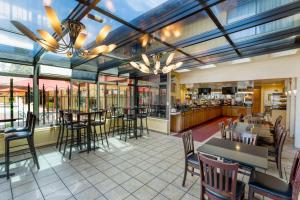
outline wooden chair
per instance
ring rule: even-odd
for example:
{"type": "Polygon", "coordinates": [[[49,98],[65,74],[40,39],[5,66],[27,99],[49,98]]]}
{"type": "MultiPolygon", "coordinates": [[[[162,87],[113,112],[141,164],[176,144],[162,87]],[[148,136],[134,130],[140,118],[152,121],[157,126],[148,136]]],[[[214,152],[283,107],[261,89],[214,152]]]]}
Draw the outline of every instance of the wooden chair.
{"type": "Polygon", "coordinates": [[[192,130],[185,132],[182,135],[183,144],[184,148],[185,162],[185,167],[183,180],[182,185],[184,188],[185,184],[185,183],[187,172],[190,172],[193,177],[194,174],[199,175],[199,174],[194,172],[194,168],[199,169],[199,163],[197,155],[195,154],[194,147],[194,142],[192,134],[192,130]]]}
{"type": "Polygon", "coordinates": [[[209,199],[218,200],[222,200],[226,199],[235,200],[244,198],[245,188],[245,184],[242,182],[237,180],[237,177],[239,165],[237,163],[231,164],[225,163],[215,160],[210,159],[203,155],[199,153],[198,158],[200,165],[200,180],[201,190],[200,199],[203,200],[205,199],[205,194],[209,199]]]}
{"type": "Polygon", "coordinates": [[[232,132],[232,136],[231,137],[232,141],[235,141],[250,145],[256,145],[257,141],[257,136],[256,134],[246,133],[236,133],[232,132]]]}
{"type": "Polygon", "coordinates": [[[270,159],[268,160],[271,162],[275,162],[279,173],[280,178],[283,178],[282,171],[282,165],[281,160],[284,143],[287,135],[287,133],[282,126],[279,126],[278,135],[278,142],[277,140],[275,148],[274,150],[270,149],[269,151],[269,155],[273,156],[275,158],[274,160],[270,159]]]}
{"type": "Polygon", "coordinates": [[[226,139],[226,135],[225,124],[224,122],[221,122],[218,124],[220,129],[222,139],[226,139]]]}
{"type": "Polygon", "coordinates": [[[290,178],[288,183],[282,180],[267,174],[255,171],[253,171],[250,177],[249,184],[249,188],[248,199],[251,200],[255,199],[254,195],[257,194],[276,200],[298,200],[298,198],[300,190],[300,155],[299,151],[295,154],[295,158],[291,169],[291,173],[290,178]]]}

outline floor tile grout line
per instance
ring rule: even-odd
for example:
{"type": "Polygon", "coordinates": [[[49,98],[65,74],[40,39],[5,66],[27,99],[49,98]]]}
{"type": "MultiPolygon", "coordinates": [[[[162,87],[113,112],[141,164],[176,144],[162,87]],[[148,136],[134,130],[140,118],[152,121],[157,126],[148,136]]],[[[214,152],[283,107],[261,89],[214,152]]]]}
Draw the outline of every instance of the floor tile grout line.
{"type": "MultiPolygon", "coordinates": [[[[42,154],[44,153],[41,153],[42,157],[46,160],[48,164],[54,172],[56,175],[60,180],[63,184],[68,190],[72,196],[73,197],[76,199],[72,192],[71,192],[67,186],[57,172],[52,166],[49,162],[47,158],[44,158],[46,157],[42,154]]],[[[41,192],[43,195],[42,191],[41,192]]],[[[69,199],[68,197],[67,199],[69,199]]]]}
{"type": "Polygon", "coordinates": [[[42,196],[44,200],[45,200],[45,197],[43,193],[42,192],[40,185],[38,183],[36,178],[33,173],[31,167],[30,170],[35,181],[42,196]]]}

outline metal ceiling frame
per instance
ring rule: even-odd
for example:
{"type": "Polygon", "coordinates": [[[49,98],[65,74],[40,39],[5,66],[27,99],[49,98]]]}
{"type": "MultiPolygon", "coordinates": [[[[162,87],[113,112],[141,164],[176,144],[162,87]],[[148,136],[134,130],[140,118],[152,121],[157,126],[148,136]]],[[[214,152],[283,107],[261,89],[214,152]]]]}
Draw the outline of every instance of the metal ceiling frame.
{"type": "MultiPolygon", "coordinates": [[[[216,24],[217,28],[213,30],[182,40],[172,45],[178,48],[186,47],[204,42],[221,37],[226,36],[227,42],[229,38],[230,50],[234,50],[240,58],[241,56],[239,49],[241,44],[245,45],[243,41],[240,45],[240,43],[234,43],[228,35],[234,33],[261,25],[290,16],[291,16],[300,12],[300,1],[290,3],[282,6],[278,8],[273,9],[260,13],[248,18],[237,21],[228,25],[223,26],[211,10],[209,6],[205,7],[205,3],[203,6],[203,0],[196,0],[201,2],[200,3],[199,7],[204,9],[215,24],[216,24]]],[[[127,60],[114,61],[98,65],[99,70],[106,70],[112,67],[116,67],[120,65],[125,64],[135,59],[135,57],[127,60]]],[[[282,35],[282,31],[270,34],[270,36],[275,37],[282,35]]],[[[156,51],[170,51],[170,48],[161,48],[156,51]]],[[[259,39],[254,39],[246,42],[250,42],[252,41],[253,45],[257,45],[255,43],[259,39]]],[[[295,34],[299,34],[299,32],[292,28],[292,33],[295,34]]],[[[193,57],[202,58],[193,54],[189,54],[193,57]]],[[[284,31],[285,34],[292,36],[293,35],[284,31]]],[[[268,35],[264,37],[269,37],[268,35]]],[[[229,49],[224,49],[228,51],[229,49]]],[[[133,71],[136,69],[132,69],[133,71]]]]}
{"type": "MultiPolygon", "coordinates": [[[[72,11],[68,17],[69,18],[80,20],[93,9],[98,12],[136,31],[137,33],[121,40],[120,45],[122,46],[134,41],[142,35],[144,34],[148,34],[155,40],[167,46],[166,47],[157,49],[152,53],[157,53],[163,51],[176,50],[186,56],[175,60],[191,61],[195,59],[195,63],[199,63],[198,66],[205,64],[201,59],[205,57],[228,52],[235,52],[235,56],[230,58],[224,57],[224,60],[229,59],[237,59],[243,56],[239,49],[243,48],[248,48],[253,46],[286,38],[297,35],[300,35],[300,27],[296,27],[260,36],[255,38],[240,42],[234,42],[229,36],[230,34],[251,28],[300,13],[300,2],[298,1],[287,4],[271,10],[260,13],[248,18],[237,21],[223,26],[211,9],[211,7],[216,5],[226,0],[203,0],[187,1],[181,6],[173,12],[168,13],[159,18],[155,24],[149,22],[145,27],[140,28],[125,20],[124,20],[97,6],[93,3],[99,0],[75,0],[79,2],[77,6],[72,11]],[[163,28],[179,21],[187,18],[201,11],[205,11],[217,27],[216,29],[191,37],[184,39],[173,44],[166,43],[151,34],[163,28]],[[227,45],[213,49],[203,53],[188,53],[181,49],[182,48],[205,42],[220,37],[224,37],[230,45],[227,45]]],[[[139,54],[129,59],[120,60],[116,59],[100,64],[97,61],[97,74],[101,71],[120,66],[125,64],[133,60],[139,59],[139,54]]],[[[21,64],[30,65],[38,63],[45,51],[42,47],[34,56],[33,63],[25,61],[20,61],[12,59],[0,58],[0,61],[21,64]]],[[[246,55],[257,55],[268,52],[268,48],[264,48],[263,50],[258,49],[256,53],[248,54],[246,55]]],[[[71,68],[74,68],[82,64],[90,61],[92,59],[82,62],[71,62],[71,68]]],[[[283,45],[278,47],[277,51],[289,48],[283,45]]],[[[292,48],[300,47],[296,44],[289,47],[292,48]]],[[[56,38],[56,33],[52,35],[56,38]]],[[[218,62],[223,62],[223,60],[218,60],[218,62]]],[[[270,52],[275,50],[269,49],[270,52]]],[[[132,69],[132,73],[136,70],[132,69]]]]}

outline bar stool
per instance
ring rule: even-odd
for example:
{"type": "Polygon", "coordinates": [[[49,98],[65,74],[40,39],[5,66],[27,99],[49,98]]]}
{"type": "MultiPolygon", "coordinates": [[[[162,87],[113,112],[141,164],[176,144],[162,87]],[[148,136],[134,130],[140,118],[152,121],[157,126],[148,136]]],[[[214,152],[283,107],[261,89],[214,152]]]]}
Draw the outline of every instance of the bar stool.
{"type": "Polygon", "coordinates": [[[28,118],[28,129],[24,131],[12,132],[8,133],[4,135],[5,145],[5,167],[6,175],[7,179],[9,179],[10,173],[10,164],[30,159],[32,158],[38,169],[40,168],[35,148],[34,141],[34,134],[36,121],[36,117],[33,113],[29,113],[28,118]],[[19,160],[12,162],[10,160],[11,156],[12,157],[23,155],[28,153],[30,153],[32,157],[29,157],[19,160]],[[10,147],[10,142],[18,140],[23,140],[25,139],[27,140],[27,144],[19,145],[10,147]],[[15,150],[17,151],[10,152],[11,149],[18,148],[22,146],[28,146],[29,150],[29,152],[23,150],[27,150],[27,149],[15,150]],[[10,154],[13,153],[12,155],[10,154]]]}
{"type": "Polygon", "coordinates": [[[13,132],[27,131],[29,126],[29,120],[31,112],[27,112],[25,124],[25,126],[23,127],[16,128],[12,127],[6,128],[4,131],[5,134],[13,132]]]}
{"type": "MultiPolygon", "coordinates": [[[[135,128],[135,124],[137,120],[136,108],[124,108],[123,110],[124,116],[122,125],[123,129],[122,134],[125,134],[125,142],[127,141],[127,137],[131,135],[131,132],[133,132],[136,139],[137,139],[136,129],[135,128]]],[[[120,140],[121,138],[121,133],[120,135],[120,140]]]]}
{"type": "Polygon", "coordinates": [[[61,151],[61,147],[63,142],[64,134],[64,125],[65,127],[64,120],[64,112],[63,110],[59,110],[59,131],[57,139],[56,147],[57,149],[59,145],[59,152],[61,151]]]}
{"type": "Polygon", "coordinates": [[[77,142],[77,147],[79,146],[81,150],[81,146],[82,144],[81,139],[82,135],[81,134],[81,130],[84,130],[84,138],[85,138],[87,131],[87,125],[83,123],[80,122],[80,120],[74,122],[73,119],[73,114],[71,113],[64,113],[64,120],[66,125],[67,133],[65,141],[64,152],[63,150],[63,155],[65,155],[66,150],[68,143],[70,143],[69,146],[70,146],[69,159],[71,159],[72,150],[74,143],[75,138],[74,135],[74,131],[77,131],[77,138],[76,136],[77,142]],[[69,131],[71,131],[71,138],[69,138],[69,131]]]}
{"type": "Polygon", "coordinates": [[[149,130],[147,120],[149,113],[147,108],[145,107],[141,107],[143,108],[139,108],[139,111],[137,116],[139,120],[140,118],[140,135],[141,137],[144,130],[143,119],[145,119],[145,123],[146,127],[145,127],[147,131],[148,136],[149,134],[149,130]]]}
{"type": "Polygon", "coordinates": [[[94,151],[96,146],[95,144],[96,140],[99,141],[99,139],[97,131],[97,127],[99,127],[100,133],[100,138],[102,142],[102,145],[104,145],[103,139],[104,140],[105,138],[108,148],[109,146],[106,130],[105,126],[106,124],[107,111],[105,110],[102,110],[94,112],[91,115],[91,127],[93,127],[93,133],[94,151]],[[102,130],[102,125],[103,127],[104,132],[102,130]],[[103,132],[104,133],[104,137],[103,134],[103,132]]]}
{"type": "MultiPolygon", "coordinates": [[[[109,133],[112,133],[113,138],[116,130],[120,135],[120,129],[123,129],[122,125],[120,126],[119,124],[121,119],[122,121],[124,116],[124,115],[121,110],[123,110],[119,107],[111,107],[110,111],[110,115],[109,115],[108,119],[110,119],[109,128],[109,133]]],[[[123,120],[122,123],[123,125],[123,120]]]]}

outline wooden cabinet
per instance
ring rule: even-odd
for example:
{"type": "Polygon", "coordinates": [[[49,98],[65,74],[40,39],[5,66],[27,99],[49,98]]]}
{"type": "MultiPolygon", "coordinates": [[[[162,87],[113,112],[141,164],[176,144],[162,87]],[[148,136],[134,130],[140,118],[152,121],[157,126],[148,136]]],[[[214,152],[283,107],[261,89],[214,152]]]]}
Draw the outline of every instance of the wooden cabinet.
{"type": "Polygon", "coordinates": [[[195,108],[191,110],[185,112],[179,113],[175,115],[171,115],[171,132],[182,132],[183,130],[187,130],[191,128],[207,121],[213,119],[217,117],[222,116],[222,107],[212,107],[210,108],[195,108]]]}

